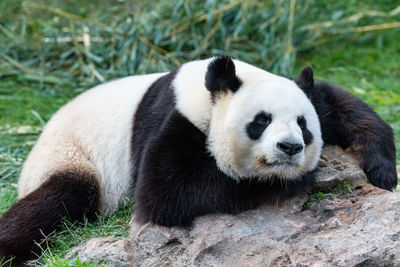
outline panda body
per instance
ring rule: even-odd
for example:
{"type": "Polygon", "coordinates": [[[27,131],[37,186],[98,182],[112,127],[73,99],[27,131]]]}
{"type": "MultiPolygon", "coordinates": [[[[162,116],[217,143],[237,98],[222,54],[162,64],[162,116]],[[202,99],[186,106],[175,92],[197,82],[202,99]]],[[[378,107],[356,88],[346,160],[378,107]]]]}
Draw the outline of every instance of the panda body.
{"type": "Polygon", "coordinates": [[[323,83],[314,83],[312,69],[308,66],[294,80],[275,75],[243,62],[225,57],[188,62],[170,72],[128,77],[98,86],[82,94],[60,109],[47,124],[25,163],[18,184],[19,200],[0,219],[0,259],[16,257],[16,267],[39,252],[34,244],[55,230],[59,222],[66,216],[72,221],[81,221],[85,215],[92,220],[100,213],[109,214],[115,211],[122,199],[133,194],[135,202],[135,220],[140,223],[150,222],[166,226],[189,226],[197,216],[210,213],[236,213],[254,208],[264,203],[278,203],[292,195],[309,191],[314,179],[314,172],[324,143],[338,145],[353,152],[372,184],[390,190],[397,184],[393,131],[375,112],[359,99],[337,87],[323,83]]]}
{"type": "MultiPolygon", "coordinates": [[[[127,196],[135,182],[133,176],[137,176],[140,162],[132,163],[133,153],[141,154],[142,150],[141,145],[160,131],[159,127],[172,109],[179,112],[204,134],[210,132],[216,136],[227,137],[222,133],[214,133],[222,130],[210,127],[213,105],[209,92],[205,86],[204,81],[208,66],[212,59],[188,62],[174,72],[135,76],[125,78],[107,83],[96,87],[82,94],[59,110],[50,120],[25,163],[18,183],[19,197],[21,199],[36,189],[54,173],[65,170],[78,170],[89,173],[97,178],[100,188],[100,211],[104,214],[110,214],[117,208],[121,200],[127,196]],[[131,146],[131,140],[136,137],[134,123],[139,125],[154,120],[153,113],[160,114],[155,129],[147,129],[136,148],[131,146]],[[160,85],[155,90],[160,102],[152,103],[154,96],[150,96],[150,101],[142,99],[153,84],[164,76],[165,81],[159,81],[160,85]],[[145,114],[135,115],[141,101],[145,114]],[[155,110],[151,111],[149,106],[155,106],[155,110]]],[[[282,83],[290,83],[285,87],[286,93],[286,99],[294,99],[301,103],[287,103],[291,109],[280,111],[288,113],[293,109],[295,105],[303,106],[309,103],[302,91],[298,89],[294,82],[270,73],[240,61],[234,60],[237,75],[242,83],[242,88],[251,83],[255,88],[262,81],[273,81],[278,88],[282,88],[282,83]]],[[[280,92],[264,91],[265,96],[258,94],[250,101],[256,104],[257,98],[270,96],[275,99],[283,92],[283,88],[280,92]]],[[[226,153],[228,148],[219,147],[220,140],[209,140],[213,149],[217,154],[226,153]]],[[[224,170],[236,180],[240,176],[248,177],[248,173],[240,175],[229,173],[229,167],[224,170]]],[[[321,142],[319,148],[309,169],[313,169],[319,156],[321,142]]],[[[225,115],[225,111],[219,111],[217,107],[214,116],[225,115]]],[[[222,118],[218,118],[214,123],[218,123],[222,118]]],[[[220,164],[220,168],[224,168],[224,164],[220,164]]],[[[262,105],[256,109],[263,109],[262,105]]],[[[234,114],[233,110],[227,114],[234,114]]]]}

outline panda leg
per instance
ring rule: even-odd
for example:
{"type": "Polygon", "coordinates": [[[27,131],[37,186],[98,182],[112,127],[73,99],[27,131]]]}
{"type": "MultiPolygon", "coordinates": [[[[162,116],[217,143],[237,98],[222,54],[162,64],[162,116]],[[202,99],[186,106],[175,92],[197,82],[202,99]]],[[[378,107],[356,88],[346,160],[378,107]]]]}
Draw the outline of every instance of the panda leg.
{"type": "Polygon", "coordinates": [[[355,155],[359,162],[360,166],[364,171],[372,184],[383,189],[392,190],[397,184],[397,180],[394,137],[393,131],[390,126],[386,123],[365,103],[353,95],[339,88],[326,84],[317,84],[316,86],[318,95],[313,99],[320,119],[323,139],[326,144],[340,145],[344,149],[348,150],[355,155]]]}
{"type": "Polygon", "coordinates": [[[337,145],[352,152],[359,162],[360,167],[363,169],[371,183],[376,186],[384,189],[391,190],[397,186],[397,178],[394,136],[392,128],[385,122],[365,103],[360,99],[348,92],[338,87],[325,83],[314,83],[312,67],[306,67],[295,81],[311,100],[318,114],[320,121],[323,140],[325,144],[330,144],[337,145]]]}
{"type": "Polygon", "coordinates": [[[7,260],[12,259],[12,266],[22,266],[25,261],[32,259],[40,252],[39,247],[35,245],[35,242],[39,242],[46,236],[56,230],[60,222],[64,217],[74,221],[82,220],[85,214],[90,219],[94,219],[98,210],[99,198],[99,186],[95,177],[87,174],[75,171],[63,171],[54,174],[38,188],[14,204],[0,219],[0,262],[5,263],[7,260]]]}

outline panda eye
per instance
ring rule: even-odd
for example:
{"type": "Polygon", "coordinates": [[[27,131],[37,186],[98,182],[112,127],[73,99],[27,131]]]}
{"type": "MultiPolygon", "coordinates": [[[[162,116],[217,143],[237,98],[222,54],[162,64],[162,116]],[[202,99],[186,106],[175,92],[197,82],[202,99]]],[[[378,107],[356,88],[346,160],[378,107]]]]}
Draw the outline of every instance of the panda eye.
{"type": "Polygon", "coordinates": [[[303,116],[299,116],[297,119],[297,122],[301,129],[305,129],[306,127],[306,121],[304,117],[303,116]]]}
{"type": "Polygon", "coordinates": [[[270,113],[260,112],[254,117],[253,121],[247,124],[246,129],[248,135],[251,139],[255,140],[259,139],[264,131],[272,121],[272,117],[270,113]]]}
{"type": "Polygon", "coordinates": [[[255,117],[255,123],[261,126],[268,126],[271,122],[271,116],[268,116],[264,114],[260,114],[255,117]]]}

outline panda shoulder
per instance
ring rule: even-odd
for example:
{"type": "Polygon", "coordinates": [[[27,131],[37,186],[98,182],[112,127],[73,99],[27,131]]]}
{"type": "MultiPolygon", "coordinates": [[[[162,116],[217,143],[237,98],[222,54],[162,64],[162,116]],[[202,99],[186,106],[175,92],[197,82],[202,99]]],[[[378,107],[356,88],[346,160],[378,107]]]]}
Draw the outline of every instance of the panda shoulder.
{"type": "Polygon", "coordinates": [[[207,132],[211,113],[211,102],[210,95],[205,86],[205,77],[208,65],[211,62],[212,58],[209,59],[192,61],[184,64],[180,66],[175,78],[172,83],[172,87],[174,91],[176,105],[176,109],[194,125],[203,132],[207,132]]]}

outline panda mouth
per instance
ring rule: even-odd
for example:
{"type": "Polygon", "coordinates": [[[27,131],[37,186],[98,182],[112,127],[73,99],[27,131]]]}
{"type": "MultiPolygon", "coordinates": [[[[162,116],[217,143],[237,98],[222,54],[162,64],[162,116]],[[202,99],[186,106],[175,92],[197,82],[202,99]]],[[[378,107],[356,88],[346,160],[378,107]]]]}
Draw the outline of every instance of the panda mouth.
{"type": "Polygon", "coordinates": [[[296,165],[295,162],[287,160],[281,160],[269,161],[265,158],[261,158],[261,160],[260,160],[263,165],[269,167],[283,166],[288,167],[292,167],[296,165]]]}

